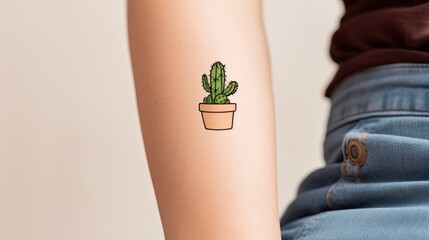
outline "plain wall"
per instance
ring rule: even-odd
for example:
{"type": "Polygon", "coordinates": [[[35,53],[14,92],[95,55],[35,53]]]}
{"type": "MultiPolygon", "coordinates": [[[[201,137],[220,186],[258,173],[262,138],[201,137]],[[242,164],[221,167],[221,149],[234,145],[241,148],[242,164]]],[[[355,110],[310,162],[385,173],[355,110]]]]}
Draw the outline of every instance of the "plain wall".
{"type": "MultiPolygon", "coordinates": [[[[127,43],[125,1],[67,0],[49,0],[27,1],[3,1],[0,13],[0,240],[61,240],[163,239],[161,224],[147,166],[139,125],[127,43]]],[[[265,2],[266,30],[270,47],[276,109],[279,189],[279,214],[292,201],[299,183],[309,172],[323,165],[322,146],[329,105],[323,93],[336,67],[329,58],[328,47],[331,35],[337,26],[342,10],[340,1],[311,1],[273,0],[265,2]]]]}

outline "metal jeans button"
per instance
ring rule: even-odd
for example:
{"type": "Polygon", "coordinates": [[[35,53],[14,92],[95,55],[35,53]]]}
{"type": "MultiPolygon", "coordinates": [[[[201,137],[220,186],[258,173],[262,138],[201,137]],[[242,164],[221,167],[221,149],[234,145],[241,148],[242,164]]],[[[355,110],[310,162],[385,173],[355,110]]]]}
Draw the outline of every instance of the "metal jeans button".
{"type": "Polygon", "coordinates": [[[366,157],[366,151],[365,147],[360,141],[356,139],[353,139],[348,142],[346,151],[346,155],[353,165],[357,165],[361,166],[364,164],[366,157]]]}

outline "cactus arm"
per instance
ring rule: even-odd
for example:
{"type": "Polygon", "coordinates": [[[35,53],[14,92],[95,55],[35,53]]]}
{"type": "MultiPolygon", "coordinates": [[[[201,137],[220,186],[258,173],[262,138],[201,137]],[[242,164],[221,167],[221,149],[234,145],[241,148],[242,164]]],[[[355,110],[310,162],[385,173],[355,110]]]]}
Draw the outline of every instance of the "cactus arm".
{"type": "Polygon", "coordinates": [[[210,72],[210,83],[212,99],[215,100],[215,96],[219,94],[223,93],[224,89],[225,79],[225,73],[224,66],[223,64],[219,62],[215,62],[212,66],[210,72]]]}
{"type": "Polygon", "coordinates": [[[203,74],[202,78],[202,82],[204,90],[209,93],[211,92],[210,85],[209,87],[208,79],[206,74],[203,74]]]}
{"type": "Polygon", "coordinates": [[[215,98],[215,103],[218,104],[223,104],[227,102],[227,100],[228,100],[226,95],[224,94],[218,94],[215,98]]]}
{"type": "Polygon", "coordinates": [[[211,95],[206,96],[208,97],[204,97],[203,102],[203,103],[208,104],[212,104],[213,102],[211,95]]]}
{"type": "Polygon", "coordinates": [[[238,87],[238,83],[235,81],[231,81],[227,87],[224,92],[225,95],[228,96],[233,94],[237,91],[238,87]]]}

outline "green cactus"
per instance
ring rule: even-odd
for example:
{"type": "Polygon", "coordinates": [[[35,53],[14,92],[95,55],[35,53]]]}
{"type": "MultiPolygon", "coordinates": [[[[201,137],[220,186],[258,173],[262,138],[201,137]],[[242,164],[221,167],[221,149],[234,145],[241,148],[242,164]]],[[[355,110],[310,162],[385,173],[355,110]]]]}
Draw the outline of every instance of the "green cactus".
{"type": "Polygon", "coordinates": [[[210,94],[209,96],[205,97],[204,96],[203,102],[209,104],[213,103],[212,102],[212,98],[210,94]]]}
{"type": "Polygon", "coordinates": [[[226,95],[221,93],[221,94],[216,95],[215,99],[215,103],[218,104],[222,104],[226,103],[227,97],[226,95]]]}
{"type": "Polygon", "coordinates": [[[210,84],[209,84],[207,75],[203,74],[202,78],[202,82],[204,90],[210,94],[203,99],[203,103],[210,104],[226,104],[231,102],[228,97],[236,92],[238,88],[238,83],[235,81],[231,81],[225,89],[225,85],[226,78],[225,71],[225,66],[220,62],[216,62],[211,66],[210,75],[210,84]]]}

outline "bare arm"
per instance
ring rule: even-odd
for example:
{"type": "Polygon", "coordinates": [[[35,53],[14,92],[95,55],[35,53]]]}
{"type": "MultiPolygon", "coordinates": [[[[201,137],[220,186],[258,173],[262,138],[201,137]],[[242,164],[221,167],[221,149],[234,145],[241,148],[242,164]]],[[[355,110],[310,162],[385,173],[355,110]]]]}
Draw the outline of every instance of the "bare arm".
{"type": "Polygon", "coordinates": [[[214,1],[192,0],[128,0],[129,39],[142,132],[150,171],[156,195],[166,240],[235,240],[239,239],[254,240],[280,240],[280,231],[278,215],[274,113],[268,54],[261,16],[261,3],[257,0],[220,0],[214,1]],[[219,61],[226,65],[227,81],[236,80],[239,85],[238,91],[228,99],[237,105],[232,129],[219,131],[209,130],[204,128],[198,105],[207,94],[202,87],[201,78],[203,73],[209,74],[211,63],[219,61]]]}

